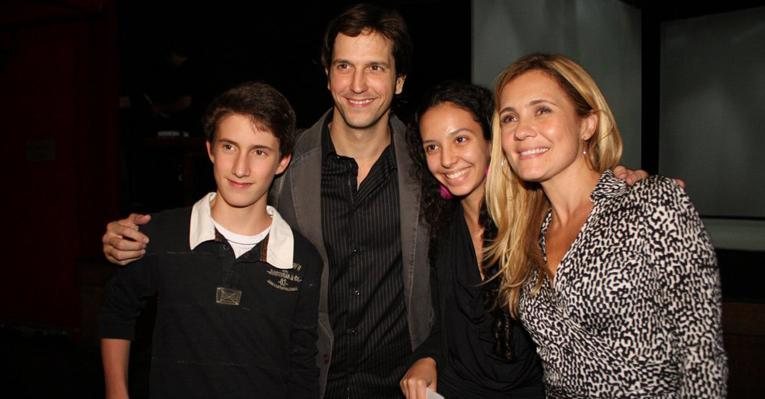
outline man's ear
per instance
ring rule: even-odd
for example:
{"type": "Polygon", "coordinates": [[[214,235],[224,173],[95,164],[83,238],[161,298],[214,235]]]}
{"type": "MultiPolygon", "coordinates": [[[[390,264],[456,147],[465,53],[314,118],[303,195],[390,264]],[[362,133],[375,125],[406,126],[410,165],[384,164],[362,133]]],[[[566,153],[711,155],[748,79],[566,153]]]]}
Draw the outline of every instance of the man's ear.
{"type": "Polygon", "coordinates": [[[327,89],[330,90],[330,78],[329,71],[326,67],[324,70],[327,83],[327,89]]]}
{"type": "Polygon", "coordinates": [[[395,93],[396,95],[401,94],[403,90],[406,77],[406,75],[400,75],[396,77],[395,89],[395,93]]]}
{"type": "Polygon", "coordinates": [[[277,168],[275,175],[279,175],[283,173],[285,171],[289,164],[291,160],[291,154],[290,154],[282,156],[282,157],[277,168]]]}

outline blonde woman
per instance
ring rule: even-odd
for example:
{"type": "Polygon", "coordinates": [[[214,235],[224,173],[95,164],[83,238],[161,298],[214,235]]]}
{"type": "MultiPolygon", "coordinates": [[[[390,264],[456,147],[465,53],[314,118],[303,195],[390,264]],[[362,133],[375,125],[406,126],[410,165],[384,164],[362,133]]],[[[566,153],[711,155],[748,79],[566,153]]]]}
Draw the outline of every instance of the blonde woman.
{"type": "Polygon", "coordinates": [[[655,175],[630,187],[614,177],[610,170],[619,162],[623,146],[614,117],[599,88],[586,71],[570,59],[557,55],[533,54],[517,60],[499,76],[495,94],[496,108],[490,167],[486,185],[487,207],[498,228],[496,241],[488,248],[489,262],[498,262],[503,278],[500,292],[536,342],[543,365],[548,397],[724,397],[727,373],[720,323],[720,285],[714,250],[689,197],[670,179],[655,175]]]}

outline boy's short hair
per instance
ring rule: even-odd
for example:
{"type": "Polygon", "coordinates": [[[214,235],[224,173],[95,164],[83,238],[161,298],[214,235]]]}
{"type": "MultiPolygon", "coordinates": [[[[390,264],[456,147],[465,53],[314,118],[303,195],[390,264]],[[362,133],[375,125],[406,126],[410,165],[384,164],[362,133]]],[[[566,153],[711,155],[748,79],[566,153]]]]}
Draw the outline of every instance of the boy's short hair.
{"type": "Polygon", "coordinates": [[[260,82],[245,82],[225,91],[214,99],[207,108],[202,121],[205,134],[208,141],[213,142],[218,125],[224,117],[234,114],[242,115],[248,117],[261,128],[267,128],[279,141],[280,156],[291,155],[295,140],[295,133],[296,119],[294,111],[286,97],[270,85],[260,82]]]}

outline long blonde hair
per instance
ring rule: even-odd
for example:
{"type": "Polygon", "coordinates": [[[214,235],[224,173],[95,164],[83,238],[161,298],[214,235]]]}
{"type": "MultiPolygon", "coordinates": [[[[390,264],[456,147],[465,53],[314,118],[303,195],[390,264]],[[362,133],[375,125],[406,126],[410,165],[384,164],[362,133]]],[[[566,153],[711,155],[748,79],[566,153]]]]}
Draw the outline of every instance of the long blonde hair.
{"type": "Polygon", "coordinates": [[[617,165],[622,154],[622,140],[612,112],[599,88],[590,75],[580,66],[565,56],[546,54],[530,54],[519,59],[509,66],[498,76],[495,88],[495,111],[493,121],[493,134],[490,165],[486,183],[486,202],[487,208],[497,227],[497,237],[487,248],[485,253],[487,264],[498,263],[502,280],[500,286],[500,301],[507,301],[512,316],[518,318],[518,306],[521,289],[532,276],[536,276],[531,293],[538,293],[544,278],[548,274],[539,244],[540,226],[550,205],[539,183],[521,181],[510,167],[502,150],[502,138],[498,114],[502,92],[510,81],[530,71],[542,71],[555,80],[571,100],[578,115],[582,118],[594,113],[599,117],[595,134],[585,144],[587,162],[592,169],[601,172],[617,165]]]}

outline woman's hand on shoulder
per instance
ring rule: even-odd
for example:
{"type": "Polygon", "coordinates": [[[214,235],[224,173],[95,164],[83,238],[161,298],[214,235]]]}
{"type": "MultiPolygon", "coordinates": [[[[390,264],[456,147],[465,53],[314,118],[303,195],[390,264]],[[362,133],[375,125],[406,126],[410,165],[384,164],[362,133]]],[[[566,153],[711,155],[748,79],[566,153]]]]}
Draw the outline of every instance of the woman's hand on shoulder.
{"type": "Polygon", "coordinates": [[[426,388],[436,391],[437,385],[437,372],[436,363],[434,359],[430,357],[426,357],[418,360],[409,368],[400,382],[400,386],[404,396],[408,399],[427,399],[426,388]]]}
{"type": "MultiPolygon", "coordinates": [[[[619,165],[613,168],[614,176],[621,180],[625,181],[630,186],[641,180],[646,179],[649,175],[645,170],[639,169],[635,170],[629,169],[622,165],[619,165]]],[[[674,178],[673,179],[678,186],[684,189],[686,186],[685,182],[682,179],[674,178]]]]}

